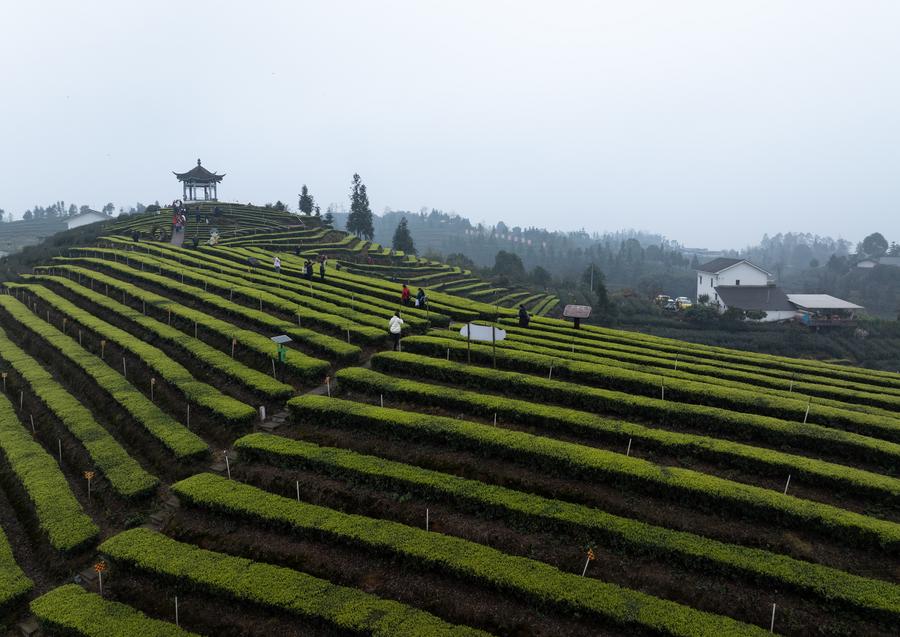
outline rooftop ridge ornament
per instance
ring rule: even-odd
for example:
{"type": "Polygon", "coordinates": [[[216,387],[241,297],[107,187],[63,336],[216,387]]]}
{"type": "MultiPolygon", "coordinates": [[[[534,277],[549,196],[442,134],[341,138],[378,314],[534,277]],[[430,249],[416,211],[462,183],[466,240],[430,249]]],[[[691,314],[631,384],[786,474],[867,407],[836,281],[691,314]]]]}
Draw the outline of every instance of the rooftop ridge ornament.
{"type": "Polygon", "coordinates": [[[217,201],[217,184],[223,180],[224,174],[220,175],[210,171],[202,166],[201,159],[197,158],[197,165],[188,171],[183,173],[173,172],[178,180],[183,182],[183,200],[187,202],[204,201],[217,201]]]}

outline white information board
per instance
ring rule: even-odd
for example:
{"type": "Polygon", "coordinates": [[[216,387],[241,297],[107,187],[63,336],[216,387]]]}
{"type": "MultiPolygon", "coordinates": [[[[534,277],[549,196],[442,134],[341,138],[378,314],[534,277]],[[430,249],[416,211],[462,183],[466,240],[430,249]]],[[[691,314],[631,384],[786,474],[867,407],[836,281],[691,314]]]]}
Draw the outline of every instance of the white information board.
{"type": "Polygon", "coordinates": [[[472,324],[467,324],[462,327],[460,331],[460,335],[475,341],[500,341],[506,338],[506,331],[500,328],[482,325],[472,324]],[[469,328],[471,328],[471,335],[469,335],[469,328]]]}

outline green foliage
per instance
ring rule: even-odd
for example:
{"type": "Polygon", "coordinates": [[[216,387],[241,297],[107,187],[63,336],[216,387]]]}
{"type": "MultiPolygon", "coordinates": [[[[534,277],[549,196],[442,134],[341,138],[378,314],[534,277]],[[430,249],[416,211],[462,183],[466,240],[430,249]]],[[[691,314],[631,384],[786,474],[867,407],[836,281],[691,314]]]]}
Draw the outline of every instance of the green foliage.
{"type": "Polygon", "coordinates": [[[237,440],[234,447],[245,457],[286,467],[310,469],[398,492],[414,492],[425,498],[442,500],[491,518],[499,516],[510,522],[534,529],[571,534],[584,545],[601,544],[677,561],[705,572],[722,572],[788,586],[828,600],[837,599],[863,609],[900,614],[900,587],[890,583],[856,576],[839,570],[757,549],[721,542],[690,533],[673,530],[610,514],[598,509],[526,493],[338,448],[321,447],[312,443],[261,433],[254,433],[237,440]]]}
{"type": "MultiPolygon", "coordinates": [[[[570,477],[602,480],[652,492],[714,508],[724,506],[737,513],[805,528],[815,528],[829,534],[867,546],[881,546],[892,555],[900,550],[900,525],[753,486],[738,483],[686,469],[656,465],[650,462],[595,448],[447,417],[433,416],[367,405],[338,399],[307,395],[295,398],[288,402],[288,407],[297,419],[317,422],[325,418],[332,426],[388,431],[404,438],[427,439],[489,455],[493,454],[534,465],[539,469],[570,477]]],[[[384,389],[368,370],[347,367],[336,374],[340,385],[351,389],[381,393],[384,389]]]]}
{"type": "MultiPolygon", "coordinates": [[[[91,290],[62,277],[47,276],[43,279],[57,284],[82,297],[136,324],[155,337],[181,348],[204,365],[232,378],[252,390],[270,398],[284,398],[293,394],[294,390],[291,386],[276,380],[269,375],[252,369],[200,340],[97,292],[91,290]]],[[[85,315],[85,311],[44,287],[32,285],[23,287],[75,321],[80,322],[85,315]]],[[[269,355],[273,348],[269,346],[269,355]]]]}
{"type": "MultiPolygon", "coordinates": [[[[119,263],[93,259],[89,264],[98,265],[141,282],[146,282],[183,295],[238,319],[252,322],[279,333],[285,333],[322,355],[331,356],[341,361],[352,361],[358,359],[360,348],[337,338],[294,325],[265,312],[250,308],[194,286],[177,282],[168,277],[134,269],[119,263]]],[[[269,339],[254,331],[237,328],[229,322],[215,319],[207,314],[188,308],[166,297],[149,293],[136,286],[98,272],[61,262],[54,265],[53,269],[61,268],[115,288],[188,320],[206,325],[207,329],[217,331],[224,336],[237,339],[239,343],[266,356],[272,356],[272,344],[269,339]]],[[[286,363],[295,373],[312,378],[319,377],[328,364],[297,352],[286,363]]]]}
{"type": "Polygon", "coordinates": [[[796,376],[772,375],[769,370],[751,365],[731,366],[715,365],[700,357],[685,354],[675,357],[649,349],[617,344],[590,338],[568,337],[558,333],[521,328],[504,318],[508,337],[504,343],[505,347],[588,362],[594,362],[640,371],[657,371],[648,368],[656,367],[660,375],[698,381],[757,392],[761,386],[766,394],[801,400],[804,395],[817,396],[816,404],[843,410],[856,411],[894,420],[900,407],[900,392],[859,383],[838,383],[808,375],[796,376]]]}
{"type": "Polygon", "coordinates": [[[521,259],[517,254],[501,250],[496,254],[492,273],[498,276],[504,276],[510,279],[520,281],[525,279],[525,269],[521,259]]]}
{"type": "MultiPolygon", "coordinates": [[[[210,385],[196,380],[185,367],[170,358],[156,347],[146,343],[141,339],[96,317],[59,297],[60,307],[69,306],[68,311],[80,324],[96,333],[102,338],[110,340],[139,358],[172,386],[183,393],[187,399],[208,410],[230,423],[245,423],[250,421],[257,415],[254,408],[224,394],[210,385]]],[[[18,312],[31,315],[24,306],[8,296],[0,296],[0,304],[7,308],[19,306],[18,312]]]]}
{"type": "MultiPolygon", "coordinates": [[[[89,375],[124,410],[179,459],[189,458],[206,454],[209,450],[202,439],[160,409],[122,376],[99,358],[91,354],[76,342],[51,325],[17,311],[15,315],[30,330],[89,375]]],[[[47,290],[36,286],[16,286],[12,288],[28,289],[52,304],[54,298],[41,294],[47,290]]]]}
{"type": "MultiPolygon", "coordinates": [[[[469,347],[473,361],[488,363],[495,358],[498,366],[514,370],[548,374],[551,367],[555,376],[572,382],[625,392],[637,398],[660,398],[664,382],[666,402],[679,403],[678,408],[688,404],[716,407],[732,411],[766,415],[789,421],[807,420],[812,423],[845,429],[861,434],[900,442],[900,420],[891,417],[832,407],[821,401],[810,403],[808,397],[784,392],[785,396],[772,392],[764,393],[736,382],[721,380],[714,384],[682,372],[642,371],[639,365],[612,364],[586,354],[572,354],[562,350],[505,340],[494,349],[489,345],[473,345],[469,347]]],[[[468,348],[462,337],[448,335],[444,337],[418,336],[405,339],[404,350],[441,355],[448,348],[460,350],[468,348]]]]}
{"type": "Polygon", "coordinates": [[[89,592],[75,584],[67,584],[54,589],[31,602],[30,609],[45,626],[62,634],[86,637],[108,637],[114,635],[139,637],[200,637],[196,634],[184,630],[173,624],[152,618],[133,608],[121,603],[107,600],[94,593],[89,592]]]}
{"type": "MultiPolygon", "coordinates": [[[[3,359],[11,365],[29,385],[32,391],[81,443],[96,466],[109,481],[113,489],[122,496],[128,498],[146,494],[157,486],[158,479],[145,471],[107,431],[95,421],[91,412],[69,393],[34,359],[29,356],[10,340],[4,331],[0,329],[0,351],[3,359]]],[[[32,322],[41,322],[27,308],[11,296],[0,294],[0,305],[17,320],[26,325],[32,322]]]]}
{"type": "MultiPolygon", "coordinates": [[[[20,598],[32,589],[33,583],[25,574],[16,562],[8,538],[0,528],[0,608],[9,608],[12,602],[20,598]]],[[[0,429],[0,452],[6,452],[3,444],[4,432],[0,429]]],[[[4,397],[0,401],[0,420],[5,416],[2,402],[8,404],[4,397]]],[[[16,423],[10,423],[11,427],[16,423]]]]}
{"type": "MultiPolygon", "coordinates": [[[[21,484],[30,502],[39,527],[47,536],[51,545],[55,550],[63,552],[73,551],[92,541],[99,534],[99,529],[85,513],[71,491],[65,477],[54,458],[47,453],[19,423],[13,407],[4,395],[0,395],[0,450],[17,481],[21,484]]],[[[10,582],[11,590],[15,589],[15,584],[10,582]]]]}
{"type": "Polygon", "coordinates": [[[347,232],[351,233],[359,237],[371,241],[374,236],[373,218],[367,195],[366,187],[361,181],[360,174],[354,174],[351,187],[351,207],[346,226],[347,232]]]}
{"type": "Polygon", "coordinates": [[[881,233],[875,232],[865,237],[860,245],[858,252],[868,257],[875,258],[885,255],[888,250],[889,246],[888,242],[881,233]]]}
{"type": "Polygon", "coordinates": [[[307,185],[303,184],[299,198],[298,207],[299,211],[307,215],[311,215],[315,206],[314,198],[309,193],[307,185]]]}
{"type": "Polygon", "coordinates": [[[332,584],[327,581],[298,571],[206,550],[173,540],[149,529],[137,528],[116,535],[100,545],[100,550],[112,560],[159,576],[184,580],[203,590],[325,622],[342,632],[353,634],[369,634],[375,637],[392,637],[396,635],[420,635],[424,637],[485,636],[483,632],[466,627],[451,625],[426,612],[394,601],[382,599],[355,589],[332,584]]]}
{"type": "Polygon", "coordinates": [[[900,374],[834,364],[815,360],[801,359],[689,342],[682,340],[649,335],[631,331],[616,330],[592,325],[582,325],[581,330],[574,330],[569,323],[558,319],[542,318],[534,322],[543,330],[549,330],[572,337],[590,337],[651,348],[657,351],[702,356],[713,361],[724,361],[729,363],[750,364],[760,367],[788,372],[787,378],[794,374],[830,378],[900,389],[900,374]]]}
{"type": "MultiPolygon", "coordinates": [[[[779,477],[789,473],[798,478],[805,477],[818,484],[824,483],[889,500],[900,496],[900,479],[819,460],[700,435],[688,434],[614,420],[576,409],[626,413],[632,411],[629,396],[528,375],[472,366],[403,352],[384,352],[371,358],[372,368],[389,374],[400,373],[456,385],[452,388],[413,381],[400,381],[389,375],[366,374],[380,389],[406,401],[434,405],[475,414],[488,419],[494,414],[506,421],[581,434],[591,439],[604,439],[623,446],[632,438],[643,448],[659,449],[676,456],[688,455],[779,477]],[[492,390],[534,401],[530,402],[481,393],[485,390],[492,390]],[[551,406],[548,402],[563,403],[566,407],[551,406]],[[470,387],[476,391],[460,390],[459,385],[470,387]],[[610,401],[618,404],[608,408],[610,401]]],[[[769,432],[775,444],[783,444],[790,439],[790,424],[780,429],[776,424],[769,432]],[[787,430],[780,440],[777,433],[787,430]]],[[[679,418],[686,425],[689,417],[698,420],[696,413],[679,418]]],[[[821,449],[823,445],[814,441],[809,446],[813,449],[821,449]]]]}
{"type": "Polygon", "coordinates": [[[744,635],[765,634],[758,628],[594,579],[562,572],[551,566],[528,558],[513,556],[483,545],[389,521],[348,514],[268,493],[257,488],[210,474],[199,474],[173,485],[174,492],[196,504],[254,518],[266,523],[286,526],[296,532],[327,535],[343,542],[397,554],[417,562],[529,598],[540,604],[552,604],[564,610],[599,615],[624,626],[637,625],[666,635],[744,635]]]}
{"type": "Polygon", "coordinates": [[[392,246],[394,250],[401,251],[406,254],[416,254],[414,242],[408,228],[408,224],[404,216],[399,223],[395,231],[392,242],[392,246]]]}

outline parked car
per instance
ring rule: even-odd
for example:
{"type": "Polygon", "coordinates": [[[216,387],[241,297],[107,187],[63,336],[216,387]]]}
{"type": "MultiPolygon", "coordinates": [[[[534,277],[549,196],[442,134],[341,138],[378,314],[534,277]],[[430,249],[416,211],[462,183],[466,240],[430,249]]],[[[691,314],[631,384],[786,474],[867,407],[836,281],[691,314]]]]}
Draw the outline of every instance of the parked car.
{"type": "Polygon", "coordinates": [[[658,294],[655,299],[655,303],[663,308],[670,301],[672,300],[670,296],[662,294],[658,294]]]}
{"type": "Polygon", "coordinates": [[[677,311],[678,307],[675,301],[671,299],[670,299],[663,305],[663,309],[666,311],[677,311]]]}
{"type": "Polygon", "coordinates": [[[687,297],[682,297],[675,298],[675,303],[678,309],[684,310],[692,306],[692,301],[687,297]]]}

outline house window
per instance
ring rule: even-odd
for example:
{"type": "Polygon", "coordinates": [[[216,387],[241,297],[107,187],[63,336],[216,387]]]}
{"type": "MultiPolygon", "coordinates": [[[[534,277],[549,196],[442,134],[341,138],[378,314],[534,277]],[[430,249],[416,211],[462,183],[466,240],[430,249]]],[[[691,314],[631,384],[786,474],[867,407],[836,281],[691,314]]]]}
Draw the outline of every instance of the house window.
{"type": "Polygon", "coordinates": [[[700,275],[699,278],[699,284],[703,285],[702,284],[702,275],[700,275]]]}
{"type": "Polygon", "coordinates": [[[717,293],[714,293],[714,297],[716,301],[717,303],[718,301],[718,297],[717,293]]]}
{"type": "Polygon", "coordinates": [[[737,286],[741,285],[740,284],[740,280],[738,279],[736,279],[735,284],[737,286]]]}

